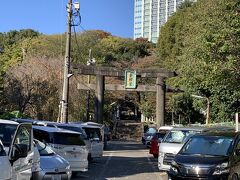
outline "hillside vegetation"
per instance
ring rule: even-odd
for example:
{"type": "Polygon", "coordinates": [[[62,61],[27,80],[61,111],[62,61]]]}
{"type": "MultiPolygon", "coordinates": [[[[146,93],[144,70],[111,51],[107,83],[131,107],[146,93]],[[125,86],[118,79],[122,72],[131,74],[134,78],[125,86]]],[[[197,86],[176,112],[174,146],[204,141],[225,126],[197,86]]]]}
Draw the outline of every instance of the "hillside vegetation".
{"type": "MultiPolygon", "coordinates": [[[[41,34],[32,30],[22,30],[20,31],[12,31],[1,34],[2,43],[0,46],[2,50],[0,56],[2,64],[1,67],[2,88],[1,97],[1,113],[3,117],[10,117],[6,112],[14,112],[13,115],[17,114],[23,115],[31,118],[44,119],[56,121],[59,114],[59,103],[61,98],[63,71],[63,65],[65,45],[65,34],[53,35],[47,35],[41,34]]],[[[138,61],[138,59],[150,55],[152,51],[153,44],[143,39],[134,40],[113,36],[105,31],[95,30],[72,35],[71,63],[86,64],[89,57],[89,49],[92,49],[92,55],[96,60],[96,66],[111,66],[121,68],[130,68],[132,64],[138,61]]],[[[76,88],[78,83],[87,81],[87,77],[75,75],[70,80],[70,89],[69,110],[70,120],[84,120],[86,117],[87,96],[86,91],[81,91],[76,88]]],[[[125,99],[125,93],[116,93],[110,92],[105,94],[105,114],[106,118],[111,118],[109,104],[120,99],[125,99]]],[[[94,110],[94,93],[91,93],[91,103],[90,101],[91,114],[94,110]]],[[[111,79],[109,81],[119,82],[123,84],[123,81],[111,79]]],[[[92,83],[94,83],[94,77],[92,77],[92,83]]]]}

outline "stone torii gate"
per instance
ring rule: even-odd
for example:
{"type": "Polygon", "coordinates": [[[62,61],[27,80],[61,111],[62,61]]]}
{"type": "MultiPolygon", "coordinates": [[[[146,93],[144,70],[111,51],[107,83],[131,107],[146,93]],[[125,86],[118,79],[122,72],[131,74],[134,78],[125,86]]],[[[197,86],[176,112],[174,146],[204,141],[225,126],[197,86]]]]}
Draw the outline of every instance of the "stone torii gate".
{"type": "Polygon", "coordinates": [[[161,68],[157,69],[135,69],[137,77],[144,78],[156,78],[156,86],[142,85],[137,85],[136,89],[125,89],[124,85],[114,84],[105,84],[105,76],[114,77],[125,77],[125,71],[130,69],[119,69],[112,67],[101,67],[81,65],[73,65],[72,69],[75,74],[86,75],[96,75],[96,84],[78,84],[78,89],[91,90],[89,89],[95,90],[95,99],[96,97],[95,105],[95,109],[94,116],[96,122],[101,123],[103,122],[103,112],[104,92],[105,90],[120,91],[149,91],[156,92],[156,121],[157,127],[164,125],[165,100],[165,95],[166,91],[165,80],[166,78],[173,77],[177,75],[175,72],[171,72],[161,68]]]}

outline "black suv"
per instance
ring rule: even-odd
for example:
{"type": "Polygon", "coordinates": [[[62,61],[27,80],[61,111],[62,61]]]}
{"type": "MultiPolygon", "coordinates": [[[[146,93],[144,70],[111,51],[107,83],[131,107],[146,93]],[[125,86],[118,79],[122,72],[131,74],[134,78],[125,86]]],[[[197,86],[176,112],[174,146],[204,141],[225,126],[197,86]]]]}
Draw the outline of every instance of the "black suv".
{"type": "Polygon", "coordinates": [[[231,179],[236,180],[240,179],[240,132],[224,132],[210,132],[202,134],[198,134],[191,137],[185,144],[176,156],[172,162],[170,170],[168,173],[170,179],[201,179],[226,180],[231,179]]]}

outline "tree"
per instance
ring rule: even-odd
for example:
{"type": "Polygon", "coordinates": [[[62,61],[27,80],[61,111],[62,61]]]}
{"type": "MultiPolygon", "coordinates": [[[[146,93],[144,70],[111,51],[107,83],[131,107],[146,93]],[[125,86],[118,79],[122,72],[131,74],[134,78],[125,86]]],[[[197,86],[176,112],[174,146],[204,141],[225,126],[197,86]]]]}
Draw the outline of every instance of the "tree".
{"type": "Polygon", "coordinates": [[[169,101],[169,111],[173,113],[172,116],[172,117],[175,122],[176,123],[180,123],[178,122],[179,120],[181,124],[187,124],[202,123],[204,122],[203,115],[199,113],[199,112],[195,110],[193,104],[193,100],[189,94],[178,94],[172,96],[169,101]]]}
{"type": "Polygon", "coordinates": [[[212,119],[217,122],[222,121],[229,121],[234,113],[239,110],[239,106],[237,106],[240,95],[239,90],[240,86],[239,82],[239,59],[240,55],[239,36],[239,29],[240,23],[238,11],[240,5],[234,0],[230,0],[227,2],[223,0],[202,0],[179,10],[176,14],[171,17],[164,27],[162,27],[159,41],[157,45],[158,59],[161,65],[171,70],[176,70],[179,76],[170,80],[169,83],[174,86],[180,87],[190,94],[199,94],[203,90],[208,93],[210,101],[212,102],[212,119]]]}
{"type": "Polygon", "coordinates": [[[59,93],[59,80],[60,82],[59,74],[59,70],[61,67],[61,63],[56,59],[30,58],[29,58],[24,60],[22,64],[14,67],[8,70],[5,76],[4,91],[4,98],[3,107],[9,112],[17,110],[21,113],[33,118],[53,120],[56,121],[58,115],[59,93]]]}

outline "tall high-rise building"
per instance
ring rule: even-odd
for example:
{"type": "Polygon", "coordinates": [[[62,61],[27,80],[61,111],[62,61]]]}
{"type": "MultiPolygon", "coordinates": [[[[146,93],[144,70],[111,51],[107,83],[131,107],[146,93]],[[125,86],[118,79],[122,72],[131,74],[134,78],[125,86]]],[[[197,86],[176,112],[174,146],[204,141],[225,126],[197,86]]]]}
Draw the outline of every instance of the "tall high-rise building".
{"type": "Polygon", "coordinates": [[[159,36],[159,32],[162,25],[167,22],[169,16],[170,16],[174,13],[184,0],[135,0],[134,11],[134,39],[142,37],[147,39],[155,43],[157,42],[159,36]]]}

